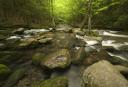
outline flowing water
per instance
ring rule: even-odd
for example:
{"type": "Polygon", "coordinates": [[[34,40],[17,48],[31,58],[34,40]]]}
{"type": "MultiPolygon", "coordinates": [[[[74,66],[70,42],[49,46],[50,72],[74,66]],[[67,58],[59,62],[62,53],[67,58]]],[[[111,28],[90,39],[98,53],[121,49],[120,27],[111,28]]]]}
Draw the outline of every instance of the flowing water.
{"type": "MultiPolygon", "coordinates": [[[[99,45],[96,44],[100,43],[102,47],[107,49],[109,55],[120,59],[126,61],[128,64],[128,34],[123,34],[123,32],[117,31],[101,30],[95,30],[99,32],[100,36],[104,37],[103,38],[103,40],[101,41],[96,40],[85,37],[84,37],[77,35],[76,34],[76,38],[81,39],[87,43],[85,48],[86,52],[90,52],[91,50],[95,50],[100,51],[100,49],[99,45]]],[[[68,77],[69,81],[69,87],[82,87],[83,83],[82,85],[81,72],[81,68],[82,70],[83,66],[71,65],[69,68],[63,71],[53,71],[51,75],[51,78],[58,76],[64,76],[68,77]]],[[[34,33],[45,32],[49,32],[49,30],[42,29],[36,30],[38,29],[31,29],[33,30],[29,30],[25,31],[25,35],[21,36],[11,36],[7,38],[7,40],[14,39],[18,39],[29,38],[32,36],[30,35],[34,33]]],[[[79,49],[79,47],[74,47],[77,49],[79,49]]],[[[4,44],[0,43],[1,46],[4,44]]]]}

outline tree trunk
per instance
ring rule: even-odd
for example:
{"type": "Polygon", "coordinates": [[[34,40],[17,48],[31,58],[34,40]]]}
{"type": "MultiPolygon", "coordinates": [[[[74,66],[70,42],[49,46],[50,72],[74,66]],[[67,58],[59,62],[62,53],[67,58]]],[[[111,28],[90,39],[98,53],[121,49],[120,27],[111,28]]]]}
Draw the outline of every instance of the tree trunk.
{"type": "Polygon", "coordinates": [[[90,33],[91,28],[91,24],[92,12],[92,0],[89,0],[88,9],[89,7],[88,12],[88,25],[89,35],[90,33]]]}
{"type": "Polygon", "coordinates": [[[80,29],[83,30],[86,22],[87,20],[87,15],[85,15],[84,20],[82,22],[80,29]]]}
{"type": "Polygon", "coordinates": [[[51,0],[51,8],[52,18],[52,22],[54,28],[55,26],[55,22],[54,11],[53,0],[51,0]]]}
{"type": "Polygon", "coordinates": [[[101,61],[97,63],[94,64],[86,69],[83,74],[83,78],[85,85],[85,87],[128,87],[128,82],[122,74],[120,74],[120,71],[119,71],[111,64],[107,61],[103,60],[104,61],[101,61]]]}
{"type": "Polygon", "coordinates": [[[82,30],[84,28],[86,21],[88,20],[88,28],[89,34],[91,29],[91,24],[92,12],[92,0],[89,0],[88,5],[88,9],[87,7],[88,11],[87,9],[88,14],[85,14],[85,16],[80,28],[82,30]],[[88,19],[87,19],[87,18],[88,18],[88,19]]]}

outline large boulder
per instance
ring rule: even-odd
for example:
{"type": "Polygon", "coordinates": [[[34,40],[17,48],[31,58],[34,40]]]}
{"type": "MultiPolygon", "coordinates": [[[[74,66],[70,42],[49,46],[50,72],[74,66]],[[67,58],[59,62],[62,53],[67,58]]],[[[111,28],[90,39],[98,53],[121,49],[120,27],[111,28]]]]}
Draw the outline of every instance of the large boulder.
{"type": "Polygon", "coordinates": [[[84,71],[83,75],[83,79],[85,86],[86,87],[128,87],[128,82],[125,78],[120,72],[120,71],[117,70],[112,64],[107,61],[103,60],[103,61],[98,62],[90,66],[86,69],[84,71]]]}
{"type": "Polygon", "coordinates": [[[0,80],[3,80],[7,78],[7,77],[11,72],[12,71],[8,68],[10,67],[5,66],[7,65],[0,64],[0,80]]]}
{"type": "Polygon", "coordinates": [[[38,82],[34,84],[33,83],[31,87],[68,87],[68,79],[65,77],[57,77],[55,78],[50,79],[43,81],[38,82]]]}
{"type": "Polygon", "coordinates": [[[51,69],[58,68],[65,68],[69,66],[71,62],[70,55],[69,51],[66,49],[62,49],[60,50],[59,50],[48,55],[42,60],[41,65],[43,68],[44,66],[49,68],[51,69]]]}

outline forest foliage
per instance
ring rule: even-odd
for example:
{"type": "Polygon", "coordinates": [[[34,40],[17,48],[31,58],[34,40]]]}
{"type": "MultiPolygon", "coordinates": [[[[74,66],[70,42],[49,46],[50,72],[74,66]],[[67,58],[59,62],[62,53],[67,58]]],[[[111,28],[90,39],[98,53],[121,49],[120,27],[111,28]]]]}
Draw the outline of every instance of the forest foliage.
{"type": "MultiPolygon", "coordinates": [[[[80,27],[83,20],[86,15],[88,15],[88,0],[52,0],[53,2],[53,7],[51,4],[51,0],[0,0],[0,25],[3,26],[22,25],[27,26],[34,27],[51,26],[52,24],[51,19],[52,21],[52,13],[51,9],[53,8],[53,12],[55,19],[55,23],[57,24],[62,22],[63,23],[67,23],[75,27],[80,27]]],[[[118,29],[127,30],[128,20],[128,0],[92,0],[92,26],[95,28],[103,28],[118,29]]],[[[86,21],[85,26],[87,23],[86,21]]]]}

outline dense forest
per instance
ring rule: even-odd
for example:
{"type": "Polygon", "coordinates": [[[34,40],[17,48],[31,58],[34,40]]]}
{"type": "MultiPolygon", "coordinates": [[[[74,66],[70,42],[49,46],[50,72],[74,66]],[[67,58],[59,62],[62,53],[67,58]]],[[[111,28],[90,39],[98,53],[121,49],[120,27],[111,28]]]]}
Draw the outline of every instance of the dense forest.
{"type": "Polygon", "coordinates": [[[128,87],[128,0],[0,0],[0,87],[128,87]]]}
{"type": "MultiPolygon", "coordinates": [[[[53,26],[52,17],[54,14],[54,19],[56,24],[60,23],[61,22],[67,23],[75,27],[79,27],[82,25],[83,19],[87,20],[88,10],[88,0],[65,0],[67,1],[59,0],[17,0],[0,0],[0,25],[3,26],[7,27],[14,26],[19,26],[38,27],[44,27],[53,26]]],[[[127,30],[127,23],[128,18],[127,13],[128,15],[128,1],[126,0],[92,0],[92,24],[94,28],[102,28],[122,30],[127,30]]],[[[84,24],[87,25],[87,23],[84,24]]]]}

